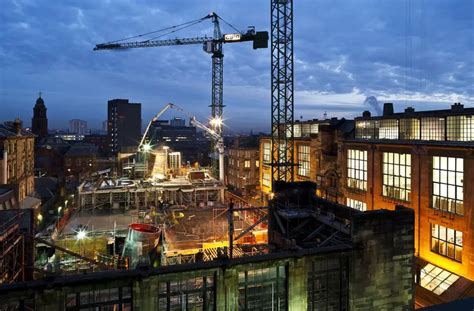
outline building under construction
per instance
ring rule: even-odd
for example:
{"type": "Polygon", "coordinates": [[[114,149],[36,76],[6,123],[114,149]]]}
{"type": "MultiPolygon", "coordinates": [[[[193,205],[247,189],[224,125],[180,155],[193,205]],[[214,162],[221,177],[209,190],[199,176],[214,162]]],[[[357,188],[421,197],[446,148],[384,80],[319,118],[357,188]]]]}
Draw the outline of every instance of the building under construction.
{"type": "Polygon", "coordinates": [[[413,308],[414,265],[413,234],[413,210],[401,207],[391,211],[385,210],[362,212],[315,197],[314,184],[308,183],[276,184],[276,193],[268,208],[269,214],[269,238],[270,252],[254,256],[232,257],[225,253],[211,261],[199,261],[156,267],[150,265],[124,271],[106,271],[70,276],[53,276],[45,280],[39,280],[0,287],[0,309],[27,306],[36,310],[77,310],[85,308],[114,308],[118,310],[272,310],[352,310],[356,309],[375,310],[409,310],[413,308]]]}
{"type": "Polygon", "coordinates": [[[150,206],[159,206],[160,203],[167,202],[174,205],[201,206],[214,205],[215,203],[222,202],[225,186],[217,180],[211,177],[204,171],[197,171],[189,173],[187,176],[180,176],[166,180],[152,181],[133,180],[125,179],[101,178],[84,182],[78,187],[78,206],[82,209],[96,208],[129,209],[146,209],[150,206]]]}

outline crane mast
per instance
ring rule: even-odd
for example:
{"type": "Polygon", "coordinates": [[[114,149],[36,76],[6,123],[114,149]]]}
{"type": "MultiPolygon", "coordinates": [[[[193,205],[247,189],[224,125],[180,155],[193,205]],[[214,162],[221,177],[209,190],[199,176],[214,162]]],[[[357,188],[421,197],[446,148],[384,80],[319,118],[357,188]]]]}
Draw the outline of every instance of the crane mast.
{"type": "Polygon", "coordinates": [[[294,116],[294,99],[293,94],[294,82],[293,59],[293,0],[271,0],[271,107],[271,129],[272,147],[271,154],[272,182],[277,181],[293,181],[294,177],[294,134],[293,130],[294,116]]]}

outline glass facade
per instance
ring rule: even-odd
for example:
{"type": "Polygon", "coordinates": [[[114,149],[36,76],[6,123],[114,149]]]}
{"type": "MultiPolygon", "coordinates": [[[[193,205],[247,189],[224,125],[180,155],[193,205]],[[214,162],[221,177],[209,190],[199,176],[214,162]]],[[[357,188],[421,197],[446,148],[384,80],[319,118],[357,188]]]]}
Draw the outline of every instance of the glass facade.
{"type": "Polygon", "coordinates": [[[323,258],[318,260],[312,260],[310,270],[308,274],[308,310],[315,311],[340,310],[348,310],[348,295],[347,260],[344,258],[323,258]]]}
{"type": "Polygon", "coordinates": [[[427,117],[421,119],[421,140],[445,140],[445,119],[437,117],[427,117]]]}
{"type": "Polygon", "coordinates": [[[278,311],[287,310],[287,287],[286,266],[276,266],[278,267],[273,267],[243,271],[239,272],[238,279],[239,292],[238,305],[239,305],[238,310],[271,310],[278,311]]]}
{"type": "Polygon", "coordinates": [[[348,187],[363,190],[367,190],[367,151],[350,149],[348,150],[347,165],[347,183],[348,187]]]}
{"type": "Polygon", "coordinates": [[[264,142],[263,145],[263,162],[266,163],[271,163],[271,144],[268,142],[264,142]]]}
{"type": "Polygon", "coordinates": [[[435,224],[431,224],[431,250],[434,252],[452,259],[461,263],[462,259],[463,239],[463,233],[459,231],[439,225],[435,224]]]}
{"type": "Polygon", "coordinates": [[[355,120],[355,137],[359,139],[386,139],[442,141],[474,141],[474,115],[460,115],[456,116],[451,116],[411,118],[362,120],[355,120]]]}
{"type": "Polygon", "coordinates": [[[452,141],[474,141],[474,116],[447,116],[447,140],[452,141]]]}
{"type": "Polygon", "coordinates": [[[384,119],[379,121],[379,139],[398,139],[399,135],[399,133],[398,120],[394,119],[384,119]]]}
{"type": "Polygon", "coordinates": [[[310,147],[308,146],[303,145],[299,145],[297,150],[298,168],[298,175],[306,177],[310,177],[310,147]]]}
{"type": "Polygon", "coordinates": [[[420,138],[420,119],[409,118],[407,119],[400,119],[399,122],[400,131],[399,134],[399,139],[406,140],[419,140],[420,138]]]}
{"type": "Polygon", "coordinates": [[[194,277],[193,278],[169,281],[160,283],[158,288],[159,310],[175,311],[182,310],[205,310],[210,311],[215,310],[215,286],[213,274],[208,276],[194,277]]]}
{"type": "Polygon", "coordinates": [[[410,200],[411,186],[411,154],[404,154],[385,152],[383,154],[383,184],[382,191],[384,196],[399,200],[408,201],[410,200]]]}
{"type": "Polygon", "coordinates": [[[347,198],[346,201],[346,205],[352,208],[362,211],[366,211],[367,209],[367,204],[364,202],[349,198],[347,198]]]}
{"type": "Polygon", "coordinates": [[[460,215],[464,215],[463,196],[464,162],[463,158],[446,157],[438,156],[433,156],[433,174],[432,179],[433,183],[432,196],[432,208],[460,215]]]}

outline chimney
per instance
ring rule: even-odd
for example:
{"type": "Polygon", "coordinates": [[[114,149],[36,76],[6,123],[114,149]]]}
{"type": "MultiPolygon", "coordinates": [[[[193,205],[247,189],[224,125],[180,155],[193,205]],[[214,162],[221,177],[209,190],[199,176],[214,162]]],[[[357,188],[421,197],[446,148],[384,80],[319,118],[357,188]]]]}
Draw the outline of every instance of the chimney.
{"type": "Polygon", "coordinates": [[[405,107],[405,112],[406,114],[410,114],[415,112],[415,109],[412,107],[407,107],[406,109],[405,107]]]}
{"type": "Polygon", "coordinates": [[[17,117],[13,123],[14,130],[17,135],[19,135],[21,133],[22,125],[22,121],[17,117]]]}
{"type": "Polygon", "coordinates": [[[394,114],[394,112],[393,103],[384,103],[383,110],[383,116],[389,116],[394,114]]]}
{"type": "Polygon", "coordinates": [[[363,112],[362,116],[366,118],[372,117],[371,116],[371,115],[370,111],[367,110],[363,112]]]}
{"type": "Polygon", "coordinates": [[[461,103],[455,103],[451,106],[451,110],[455,112],[459,112],[463,111],[464,107],[461,103]]]}

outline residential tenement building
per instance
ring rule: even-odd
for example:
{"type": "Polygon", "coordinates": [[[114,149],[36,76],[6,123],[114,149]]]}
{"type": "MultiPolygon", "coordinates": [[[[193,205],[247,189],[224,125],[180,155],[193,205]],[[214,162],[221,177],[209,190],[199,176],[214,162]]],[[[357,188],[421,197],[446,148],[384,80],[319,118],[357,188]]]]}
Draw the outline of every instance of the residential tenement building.
{"type": "Polygon", "coordinates": [[[474,108],[465,108],[457,102],[451,109],[415,112],[413,108],[408,108],[402,113],[393,113],[392,104],[386,104],[383,116],[371,117],[369,112],[364,112],[364,116],[355,119],[355,137],[341,141],[339,146],[338,163],[342,172],[341,185],[346,205],[361,210],[394,209],[397,204],[412,208],[415,212],[415,246],[416,254],[419,259],[418,274],[419,292],[424,293],[418,300],[420,305],[427,304],[427,300],[443,302],[463,291],[459,288],[466,280],[455,281],[461,278],[474,281],[474,149],[474,108]],[[431,283],[432,278],[439,280],[431,283]]]}
{"type": "Polygon", "coordinates": [[[135,152],[141,138],[141,103],[129,103],[129,99],[114,99],[108,101],[108,126],[107,131],[109,139],[109,149],[111,153],[115,154],[119,152],[135,152]]]}
{"type": "Polygon", "coordinates": [[[35,139],[33,134],[28,131],[23,129],[21,120],[17,118],[15,121],[0,124],[0,184],[8,185],[14,188],[20,207],[26,208],[37,203],[31,196],[34,191],[34,143],[35,139]]]}
{"type": "Polygon", "coordinates": [[[230,190],[234,191],[246,197],[254,193],[259,185],[259,168],[260,164],[258,136],[254,135],[250,136],[240,136],[235,138],[233,145],[227,148],[228,152],[226,174],[226,183],[230,190]]]}

